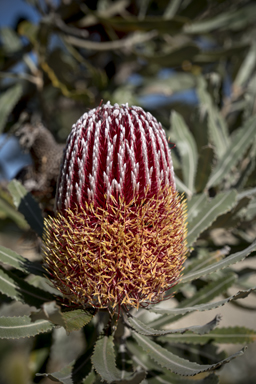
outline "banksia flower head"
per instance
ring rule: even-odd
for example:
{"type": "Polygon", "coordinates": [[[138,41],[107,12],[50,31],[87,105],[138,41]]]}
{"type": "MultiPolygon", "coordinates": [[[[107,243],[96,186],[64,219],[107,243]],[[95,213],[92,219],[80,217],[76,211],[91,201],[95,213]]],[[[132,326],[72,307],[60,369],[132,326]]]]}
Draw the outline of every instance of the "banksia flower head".
{"type": "Polygon", "coordinates": [[[45,247],[45,259],[52,282],[70,302],[85,308],[91,306],[98,308],[135,307],[144,306],[161,301],[166,291],[177,283],[182,270],[186,252],[186,242],[185,203],[175,190],[174,176],[171,155],[163,128],[152,115],[139,107],[116,104],[112,106],[109,102],[84,114],[73,126],[68,138],[60,173],[56,199],[56,217],[46,220],[44,237],[45,247]]]}

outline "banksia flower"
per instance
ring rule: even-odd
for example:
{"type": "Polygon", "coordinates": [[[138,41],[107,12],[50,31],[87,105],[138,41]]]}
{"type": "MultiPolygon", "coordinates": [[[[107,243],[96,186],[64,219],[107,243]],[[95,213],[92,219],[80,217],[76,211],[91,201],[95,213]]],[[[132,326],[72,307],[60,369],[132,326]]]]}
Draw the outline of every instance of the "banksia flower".
{"type": "Polygon", "coordinates": [[[98,308],[135,307],[144,306],[161,301],[166,291],[177,283],[182,270],[186,252],[186,240],[185,203],[176,191],[171,155],[163,128],[152,115],[139,107],[124,105],[112,105],[108,103],[86,113],[74,124],[68,138],[58,184],[56,199],[56,217],[46,219],[44,236],[45,248],[45,258],[51,281],[69,302],[85,308],[91,306],[98,308]]]}

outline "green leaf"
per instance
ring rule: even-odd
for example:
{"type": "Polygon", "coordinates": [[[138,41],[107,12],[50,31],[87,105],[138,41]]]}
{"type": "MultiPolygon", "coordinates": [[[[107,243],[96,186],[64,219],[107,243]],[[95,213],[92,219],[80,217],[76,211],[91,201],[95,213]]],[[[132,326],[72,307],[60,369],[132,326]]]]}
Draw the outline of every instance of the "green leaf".
{"type": "Polygon", "coordinates": [[[61,312],[61,308],[57,305],[55,301],[50,301],[52,302],[47,302],[42,305],[40,311],[36,312],[32,312],[30,316],[33,322],[40,319],[45,319],[57,325],[63,326],[67,332],[77,331],[79,330],[91,321],[94,315],[81,309],[74,310],[65,312],[61,312]]]}
{"type": "Polygon", "coordinates": [[[196,22],[191,24],[187,24],[184,29],[185,33],[194,34],[209,33],[207,32],[213,31],[217,29],[223,29],[234,30],[241,29],[246,26],[251,22],[255,22],[253,16],[256,11],[256,6],[252,4],[245,7],[228,11],[230,12],[224,12],[214,17],[209,18],[209,20],[205,20],[196,22]]]}
{"type": "Polygon", "coordinates": [[[209,365],[200,365],[196,363],[186,360],[174,354],[167,350],[148,338],[142,335],[132,332],[133,337],[144,350],[155,362],[161,366],[177,374],[184,376],[193,376],[202,372],[211,371],[227,363],[233,359],[244,354],[244,349],[229,357],[215,364],[209,365]]]}
{"type": "Polygon", "coordinates": [[[217,261],[221,260],[229,253],[230,249],[229,247],[225,247],[222,249],[218,250],[214,252],[208,253],[208,252],[202,257],[194,259],[188,266],[186,264],[185,267],[183,276],[185,276],[189,273],[197,271],[202,269],[206,266],[211,265],[217,261]]]}
{"type": "Polygon", "coordinates": [[[9,202],[5,200],[0,196],[0,218],[9,218],[15,222],[21,229],[27,230],[29,227],[28,225],[21,214],[18,212],[17,212],[16,208],[12,206],[9,202]]]}
{"type": "Polygon", "coordinates": [[[24,216],[26,220],[32,229],[41,237],[43,233],[43,219],[41,211],[37,203],[32,196],[17,180],[13,180],[8,184],[8,188],[12,196],[14,203],[17,208],[24,216]]]}
{"type": "Polygon", "coordinates": [[[154,93],[161,94],[166,95],[164,96],[172,95],[177,92],[195,88],[196,84],[196,77],[190,73],[178,73],[178,72],[164,79],[151,77],[143,79],[143,87],[138,96],[142,96],[154,93]]]}
{"type": "Polygon", "coordinates": [[[81,309],[77,309],[75,310],[66,312],[62,312],[61,315],[64,321],[64,326],[68,333],[69,332],[76,331],[80,329],[86,325],[91,321],[94,316],[94,312],[93,314],[81,309]]]}
{"type": "Polygon", "coordinates": [[[220,320],[220,316],[216,316],[213,320],[206,324],[202,326],[193,326],[177,329],[160,330],[156,330],[143,323],[143,322],[136,318],[131,316],[125,316],[125,322],[137,332],[143,335],[148,336],[162,336],[170,334],[182,333],[182,334],[188,331],[190,331],[193,333],[199,334],[203,334],[208,332],[213,329],[217,326],[220,320]]]}
{"type": "Polygon", "coordinates": [[[59,371],[51,373],[36,374],[36,376],[42,376],[50,378],[52,381],[57,382],[55,381],[65,384],[74,384],[72,377],[72,373],[74,362],[73,360],[73,362],[66,366],[62,369],[59,371]]]}
{"type": "Polygon", "coordinates": [[[27,259],[13,251],[9,249],[2,246],[0,246],[0,261],[5,264],[12,267],[17,269],[27,274],[32,274],[42,276],[46,273],[41,264],[37,262],[33,262],[27,259]]]}
{"type": "Polygon", "coordinates": [[[157,30],[164,33],[174,33],[180,31],[186,21],[186,19],[179,17],[174,17],[171,19],[166,20],[161,17],[152,17],[148,16],[140,20],[137,18],[122,18],[118,17],[114,18],[106,18],[100,17],[100,21],[104,24],[109,25],[116,30],[121,31],[148,31],[157,30]]]}
{"type": "Polygon", "coordinates": [[[156,384],[160,383],[165,384],[211,384],[217,384],[219,383],[219,379],[217,375],[213,374],[208,375],[206,378],[199,380],[193,380],[184,378],[180,378],[180,377],[169,372],[162,375],[161,374],[149,379],[147,379],[148,384],[156,384]]]}
{"type": "Polygon", "coordinates": [[[186,283],[195,279],[200,278],[204,276],[225,268],[229,267],[231,265],[243,260],[252,252],[256,250],[256,241],[254,241],[250,246],[239,252],[232,254],[224,259],[212,265],[210,265],[197,271],[193,271],[183,277],[181,281],[184,283],[186,283]]]}
{"type": "Polygon", "coordinates": [[[213,224],[211,228],[211,229],[216,228],[232,228],[237,227],[238,224],[240,220],[239,218],[242,213],[248,207],[251,200],[249,197],[243,197],[245,198],[239,200],[236,206],[228,212],[223,215],[220,215],[213,224]]]}
{"type": "Polygon", "coordinates": [[[8,271],[5,271],[0,268],[0,292],[15,300],[20,301],[25,304],[39,308],[42,306],[45,301],[52,301],[52,295],[42,290],[31,285],[22,279],[17,277],[12,273],[8,271]]]}
{"type": "Polygon", "coordinates": [[[111,383],[113,382],[121,384],[129,384],[127,383],[135,384],[139,384],[144,379],[146,375],[144,371],[136,371],[132,373],[130,372],[120,371],[116,366],[114,349],[113,336],[108,337],[104,336],[97,341],[95,346],[94,351],[92,358],[92,362],[95,369],[100,375],[104,381],[111,383]]]}
{"type": "Polygon", "coordinates": [[[127,340],[127,346],[130,352],[131,357],[136,365],[138,365],[149,373],[151,377],[147,377],[147,382],[154,384],[162,383],[167,384],[191,384],[194,382],[198,384],[214,384],[218,383],[217,377],[215,374],[211,374],[202,380],[196,381],[191,381],[191,379],[179,376],[171,372],[164,368],[160,368],[153,360],[149,358],[148,354],[146,354],[141,346],[134,342],[127,340]],[[159,372],[161,369],[162,373],[159,372]]]}
{"type": "Polygon", "coordinates": [[[113,336],[108,337],[103,335],[96,343],[94,351],[92,358],[92,363],[96,371],[100,374],[101,378],[109,383],[119,381],[122,379],[121,372],[117,369],[115,361],[114,345],[113,340],[113,336]]]}
{"type": "MultiPolygon", "coordinates": [[[[231,296],[227,298],[216,302],[196,305],[191,307],[187,306],[183,308],[179,307],[172,309],[168,309],[150,308],[150,311],[155,313],[164,314],[169,316],[168,322],[176,321],[179,317],[191,312],[200,311],[204,311],[214,309],[224,305],[232,301],[248,297],[251,292],[256,291],[256,287],[250,289],[237,292],[236,294],[231,296]]],[[[166,318],[162,317],[150,323],[155,326],[160,326],[165,325],[166,318]]]]}
{"type": "MultiPolygon", "coordinates": [[[[229,49],[228,47],[220,48],[209,50],[205,50],[197,55],[194,59],[194,62],[197,64],[203,65],[207,63],[212,63],[226,58],[226,59],[234,55],[244,55],[244,52],[248,49],[248,45],[249,44],[241,42],[243,43],[233,44],[229,49]]],[[[221,115],[219,115],[221,120],[224,121],[221,115]]]]}
{"type": "Polygon", "coordinates": [[[252,76],[256,63],[256,44],[254,43],[253,43],[243,62],[242,62],[240,67],[233,84],[233,87],[244,87],[248,81],[252,76]]]}
{"type": "Polygon", "coordinates": [[[188,222],[191,222],[200,212],[206,204],[207,202],[207,198],[206,194],[202,193],[202,194],[192,196],[192,197],[187,203],[187,207],[188,213],[187,218],[188,222]]]}
{"type": "Polygon", "coordinates": [[[181,335],[169,335],[163,338],[160,337],[159,340],[166,342],[167,341],[171,343],[182,343],[201,344],[205,344],[211,342],[211,341],[215,343],[221,344],[226,343],[224,344],[248,343],[256,341],[256,331],[254,330],[243,327],[236,327],[220,328],[213,330],[207,334],[203,335],[199,335],[193,334],[189,332],[185,334],[181,335]]]}
{"type": "Polygon", "coordinates": [[[21,40],[13,29],[6,27],[2,28],[1,28],[0,34],[1,32],[1,40],[3,45],[4,51],[8,53],[9,54],[11,54],[21,49],[22,48],[22,44],[21,40]]]}
{"type": "Polygon", "coordinates": [[[195,188],[197,192],[202,192],[205,188],[211,172],[212,167],[212,163],[214,156],[214,152],[212,148],[210,147],[204,147],[206,148],[201,148],[199,157],[198,162],[197,171],[195,181],[195,188]]]}
{"type": "Polygon", "coordinates": [[[247,197],[251,196],[256,195],[256,188],[250,188],[252,189],[245,190],[241,192],[237,195],[237,199],[239,200],[245,197],[247,197]]]}
{"type": "Polygon", "coordinates": [[[31,337],[41,333],[50,332],[54,326],[48,321],[44,320],[40,320],[32,323],[29,316],[25,316],[21,317],[0,317],[0,338],[2,339],[31,337]]]}
{"type": "Polygon", "coordinates": [[[251,144],[251,138],[256,136],[256,117],[254,116],[245,123],[243,127],[236,131],[233,137],[229,147],[223,155],[219,160],[216,166],[213,170],[211,174],[207,184],[207,189],[218,184],[227,176],[230,171],[238,162],[243,156],[246,151],[251,144]]]}
{"type": "Polygon", "coordinates": [[[96,376],[93,370],[89,373],[89,374],[82,382],[82,384],[93,384],[95,380],[96,376]]]}
{"type": "Polygon", "coordinates": [[[175,179],[177,190],[181,192],[185,192],[188,196],[188,197],[192,196],[192,191],[188,189],[186,185],[175,175],[175,179]]]}
{"type": "Polygon", "coordinates": [[[156,55],[154,54],[148,55],[138,52],[138,56],[142,59],[146,60],[149,64],[156,64],[161,67],[166,66],[175,66],[182,65],[182,63],[189,57],[191,61],[200,51],[200,49],[196,45],[192,43],[187,43],[189,44],[184,44],[183,46],[179,46],[172,49],[165,53],[159,53],[156,55]]]}
{"type": "Polygon", "coordinates": [[[30,315],[31,320],[34,321],[42,320],[42,319],[50,321],[54,324],[62,326],[64,326],[64,321],[61,315],[60,309],[61,308],[57,306],[55,301],[51,301],[51,302],[44,303],[41,308],[40,311],[36,312],[32,312],[30,315]]]}
{"type": "Polygon", "coordinates": [[[52,380],[65,384],[84,383],[88,384],[93,383],[93,379],[95,378],[95,374],[92,370],[92,364],[90,359],[92,350],[88,349],[86,352],[75,361],[73,361],[58,372],[38,374],[35,376],[41,376],[48,377],[52,380]]]}
{"type": "Polygon", "coordinates": [[[234,206],[236,202],[236,198],[237,194],[235,190],[231,190],[229,191],[220,193],[214,198],[206,204],[203,207],[198,214],[193,220],[188,223],[187,242],[188,246],[190,246],[194,243],[201,233],[209,227],[219,215],[223,214],[228,211],[234,206]]]}
{"type": "Polygon", "coordinates": [[[151,312],[164,314],[169,316],[163,316],[153,321],[148,325],[151,327],[160,327],[178,320],[180,318],[185,314],[195,311],[200,310],[204,311],[205,310],[213,308],[216,308],[216,306],[223,305],[226,301],[222,304],[218,304],[214,303],[212,307],[203,306],[202,307],[198,304],[208,303],[216,297],[226,291],[237,279],[235,273],[229,273],[224,276],[222,276],[217,280],[210,283],[203,288],[198,291],[190,298],[185,299],[181,302],[177,308],[171,309],[160,309],[155,307],[150,307],[149,309],[151,312]]]}
{"type": "Polygon", "coordinates": [[[16,104],[20,98],[22,94],[22,86],[18,84],[10,88],[4,93],[0,96],[0,133],[2,132],[8,117],[13,108],[16,104]]]}
{"type": "Polygon", "coordinates": [[[182,163],[183,181],[190,191],[194,192],[194,181],[196,173],[198,156],[196,145],[194,138],[188,128],[182,116],[177,113],[178,112],[173,111],[171,115],[171,124],[173,141],[176,143],[180,154],[182,163]]]}
{"type": "Polygon", "coordinates": [[[210,138],[214,145],[214,150],[219,158],[225,155],[227,150],[229,146],[229,142],[228,129],[224,120],[220,113],[213,102],[211,97],[207,90],[207,85],[205,79],[199,76],[198,81],[197,93],[200,101],[200,111],[203,118],[206,114],[208,117],[208,126],[210,138]]]}

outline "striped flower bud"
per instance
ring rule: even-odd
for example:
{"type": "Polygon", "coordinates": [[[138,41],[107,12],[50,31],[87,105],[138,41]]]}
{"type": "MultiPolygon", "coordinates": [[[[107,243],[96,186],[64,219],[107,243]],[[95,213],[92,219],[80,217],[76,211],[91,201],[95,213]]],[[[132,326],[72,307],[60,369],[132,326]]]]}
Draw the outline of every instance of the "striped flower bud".
{"type": "Polygon", "coordinates": [[[186,252],[186,236],[185,203],[176,191],[171,156],[164,130],[154,117],[139,107],[117,104],[113,106],[108,103],[85,113],[73,126],[67,141],[60,173],[56,198],[56,217],[46,219],[44,236],[45,248],[45,258],[51,281],[69,302],[84,307],[92,306],[97,308],[136,307],[143,306],[163,300],[165,292],[176,284],[182,270],[186,252]]]}

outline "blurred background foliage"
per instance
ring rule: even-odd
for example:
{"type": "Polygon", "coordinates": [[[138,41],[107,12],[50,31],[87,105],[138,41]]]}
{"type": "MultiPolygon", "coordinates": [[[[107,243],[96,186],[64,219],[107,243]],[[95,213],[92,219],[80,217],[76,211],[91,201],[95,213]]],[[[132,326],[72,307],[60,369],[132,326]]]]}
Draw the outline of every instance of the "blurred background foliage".
{"type": "MultiPolygon", "coordinates": [[[[209,210],[207,198],[232,190],[237,190],[236,203],[228,202],[232,209],[227,215],[223,213],[199,239],[199,256],[205,258],[206,250],[217,251],[220,246],[228,245],[234,251],[241,250],[255,239],[256,195],[256,168],[255,163],[256,141],[255,115],[256,111],[256,2],[246,0],[121,0],[117,1],[103,0],[80,1],[76,0],[26,0],[26,6],[34,10],[37,18],[27,18],[22,11],[13,26],[2,26],[0,33],[0,167],[2,187],[0,193],[0,239],[3,244],[21,252],[31,259],[40,259],[38,242],[29,230],[23,216],[15,210],[10,196],[5,187],[5,181],[15,176],[21,179],[25,168],[35,160],[37,155],[32,150],[33,133],[22,134],[24,126],[34,127],[42,122],[55,138],[56,152],[61,151],[72,125],[85,112],[103,102],[137,104],[151,112],[164,126],[170,138],[178,146],[172,151],[178,189],[187,193],[190,223],[197,215],[199,206],[209,210]]],[[[52,364],[54,370],[71,360],[61,352],[66,335],[59,330],[53,335],[39,335],[36,339],[2,340],[0,345],[1,369],[0,382],[5,384],[39,382],[42,378],[33,378],[35,372],[45,370],[51,348],[52,364]],[[51,347],[51,337],[56,339],[55,347],[51,347]]],[[[221,383],[252,383],[256,381],[251,351],[250,357],[242,362],[237,372],[238,360],[223,377],[221,383]]],[[[249,288],[255,280],[255,262],[238,272],[240,287],[249,288]]],[[[31,176],[35,184],[27,183],[31,191],[42,189],[42,194],[35,194],[47,212],[51,212],[48,202],[54,195],[54,185],[46,204],[41,197],[47,193],[43,188],[34,188],[40,177],[31,176]]],[[[76,357],[83,350],[83,342],[78,336],[68,342],[76,357]]],[[[244,305],[250,324],[256,323],[252,305],[244,305]]],[[[1,317],[8,313],[8,299],[2,294],[1,317]]],[[[20,315],[20,307],[17,303],[11,307],[11,316],[20,315]]],[[[206,283],[199,281],[201,286],[194,286],[195,291],[206,283]]],[[[48,150],[46,146],[40,162],[48,150]]],[[[47,172],[39,167],[36,172],[47,172]]],[[[177,300],[184,298],[184,291],[177,300]]],[[[10,1],[9,12],[13,12],[10,1]]]]}

